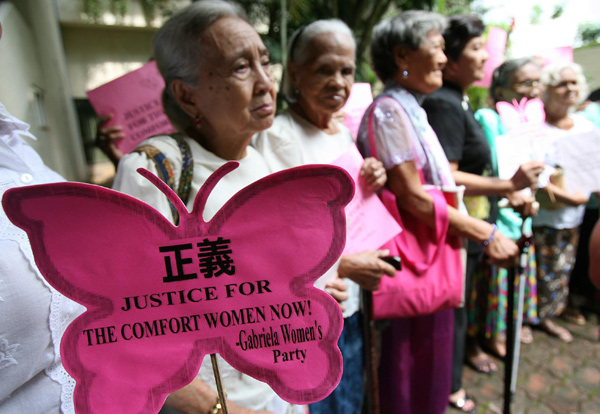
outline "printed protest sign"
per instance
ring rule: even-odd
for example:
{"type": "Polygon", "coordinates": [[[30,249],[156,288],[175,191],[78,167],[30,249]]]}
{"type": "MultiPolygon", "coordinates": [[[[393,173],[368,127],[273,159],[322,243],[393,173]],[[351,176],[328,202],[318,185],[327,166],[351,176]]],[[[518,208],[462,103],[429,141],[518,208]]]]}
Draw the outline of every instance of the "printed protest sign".
{"type": "Polygon", "coordinates": [[[558,163],[564,169],[566,189],[570,191],[581,191],[587,194],[600,191],[600,129],[594,129],[594,130],[583,133],[565,135],[556,141],[556,154],[559,156],[558,163]]]}
{"type": "Polygon", "coordinates": [[[503,179],[510,179],[523,163],[534,160],[544,160],[544,155],[547,151],[547,147],[550,141],[549,130],[544,124],[545,118],[542,101],[536,98],[529,100],[524,98],[519,102],[513,101],[513,103],[503,102],[497,102],[497,109],[503,123],[509,131],[507,134],[497,136],[495,140],[499,177],[503,179]]]}
{"type": "Polygon", "coordinates": [[[361,120],[366,110],[373,101],[371,86],[369,83],[354,83],[352,87],[350,95],[346,103],[342,109],[345,115],[344,124],[351,132],[354,139],[356,139],[361,120]]]}
{"type": "Polygon", "coordinates": [[[153,135],[174,133],[175,130],[163,111],[161,101],[161,94],[164,87],[164,82],[153,60],[140,68],[101,86],[87,92],[88,97],[97,114],[102,117],[110,114],[114,117],[109,121],[109,125],[122,125],[125,137],[117,142],[119,149],[125,153],[131,152],[143,140],[153,135]]]}
{"type": "Polygon", "coordinates": [[[101,187],[77,183],[63,183],[24,187],[6,191],[2,203],[8,218],[27,232],[40,271],[54,288],[88,309],[67,328],[61,341],[61,354],[65,368],[76,379],[75,406],[77,413],[158,412],[167,394],[188,384],[195,377],[205,354],[218,353],[236,369],[268,383],[282,398],[293,403],[310,403],[326,397],[341,379],[342,359],[336,344],[344,324],[339,306],[331,296],[313,286],[314,281],[333,265],[342,252],[345,240],[344,206],[353,198],[352,181],[344,171],[333,166],[300,167],[273,174],[248,186],[232,197],[208,223],[201,217],[208,196],[222,177],[238,166],[232,161],[216,171],[199,191],[191,214],[168,186],[146,170],[139,171],[168,197],[180,214],[178,228],[150,206],[130,196],[101,187]]]}
{"type": "Polygon", "coordinates": [[[346,246],[344,250],[344,254],[352,254],[367,250],[376,250],[400,233],[401,229],[397,221],[393,218],[375,193],[364,185],[360,176],[360,172],[364,159],[353,144],[350,149],[332,163],[345,169],[354,181],[355,189],[354,197],[346,208],[347,233],[346,246]]]}

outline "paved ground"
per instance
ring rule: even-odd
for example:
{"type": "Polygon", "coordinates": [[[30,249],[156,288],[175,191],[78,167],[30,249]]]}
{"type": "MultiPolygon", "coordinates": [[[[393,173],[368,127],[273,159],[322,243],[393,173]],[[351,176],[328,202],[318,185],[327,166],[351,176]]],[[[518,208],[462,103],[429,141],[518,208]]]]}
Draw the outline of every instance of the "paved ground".
{"type": "MultiPolygon", "coordinates": [[[[511,408],[511,414],[600,414],[600,322],[597,315],[588,315],[588,323],[584,326],[575,326],[559,319],[556,322],[570,329],[576,339],[572,343],[566,344],[538,330],[534,330],[534,343],[527,345],[522,345],[516,392],[511,408]]],[[[468,367],[464,369],[463,382],[466,390],[478,403],[477,414],[503,414],[503,363],[498,360],[499,372],[490,375],[480,374],[468,367]]],[[[456,414],[460,412],[449,408],[446,414],[456,414]]]]}

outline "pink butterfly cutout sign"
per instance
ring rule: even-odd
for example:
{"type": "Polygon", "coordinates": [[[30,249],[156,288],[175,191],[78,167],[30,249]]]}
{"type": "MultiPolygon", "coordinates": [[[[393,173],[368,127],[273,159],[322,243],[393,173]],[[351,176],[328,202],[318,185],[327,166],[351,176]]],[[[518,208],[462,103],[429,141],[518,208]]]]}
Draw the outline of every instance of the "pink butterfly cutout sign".
{"type": "Polygon", "coordinates": [[[28,233],[37,264],[47,281],[63,294],[87,307],[87,311],[69,325],[62,339],[61,352],[65,368],[76,379],[75,408],[77,413],[137,413],[158,412],[168,394],[183,387],[195,378],[204,355],[218,353],[236,369],[268,384],[286,401],[303,404],[321,400],[333,390],[342,376],[342,358],[336,343],[344,325],[339,306],[331,296],[313,286],[315,280],[334,264],[345,246],[345,205],[352,199],[353,185],[346,172],[336,167],[298,167],[265,177],[235,194],[208,223],[201,218],[207,198],[221,178],[238,166],[230,161],[214,173],[199,191],[191,214],[171,189],[147,170],[139,170],[175,204],[181,218],[177,228],[149,205],[127,195],[100,187],[78,183],[58,183],[7,190],[2,200],[8,218],[28,233]]]}

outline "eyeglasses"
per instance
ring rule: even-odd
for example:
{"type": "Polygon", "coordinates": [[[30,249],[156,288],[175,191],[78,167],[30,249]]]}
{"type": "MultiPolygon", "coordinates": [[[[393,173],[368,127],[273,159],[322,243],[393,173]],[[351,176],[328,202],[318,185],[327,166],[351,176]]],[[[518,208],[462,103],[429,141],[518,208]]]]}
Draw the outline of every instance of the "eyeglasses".
{"type": "Polygon", "coordinates": [[[516,87],[525,88],[536,88],[541,87],[541,82],[536,80],[526,80],[521,82],[513,84],[513,87],[518,88],[516,87]]]}

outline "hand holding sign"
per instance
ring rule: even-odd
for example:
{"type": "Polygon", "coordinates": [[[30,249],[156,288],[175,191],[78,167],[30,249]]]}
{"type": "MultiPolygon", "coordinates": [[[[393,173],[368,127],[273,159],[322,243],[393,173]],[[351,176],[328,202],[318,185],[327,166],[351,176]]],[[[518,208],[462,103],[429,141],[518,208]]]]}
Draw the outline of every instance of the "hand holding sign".
{"type": "Polygon", "coordinates": [[[197,373],[204,354],[219,353],[235,368],[269,384],[281,397],[296,404],[320,400],[331,392],[341,378],[342,360],[336,345],[343,324],[338,304],[326,293],[313,287],[313,282],[331,266],[343,251],[345,235],[344,207],[352,197],[352,183],[344,171],[334,167],[301,167],[274,174],[239,191],[208,223],[201,219],[206,200],[220,179],[237,166],[229,162],[212,175],[197,195],[192,214],[164,183],[146,171],[141,173],[169,197],[180,213],[180,225],[175,227],[157,211],[133,197],[99,187],[74,182],[27,187],[6,191],[2,201],[8,217],[28,233],[38,266],[51,285],[88,309],[66,329],[60,346],[64,365],[77,382],[74,404],[78,413],[157,412],[167,394],[188,384],[197,373]]]}

